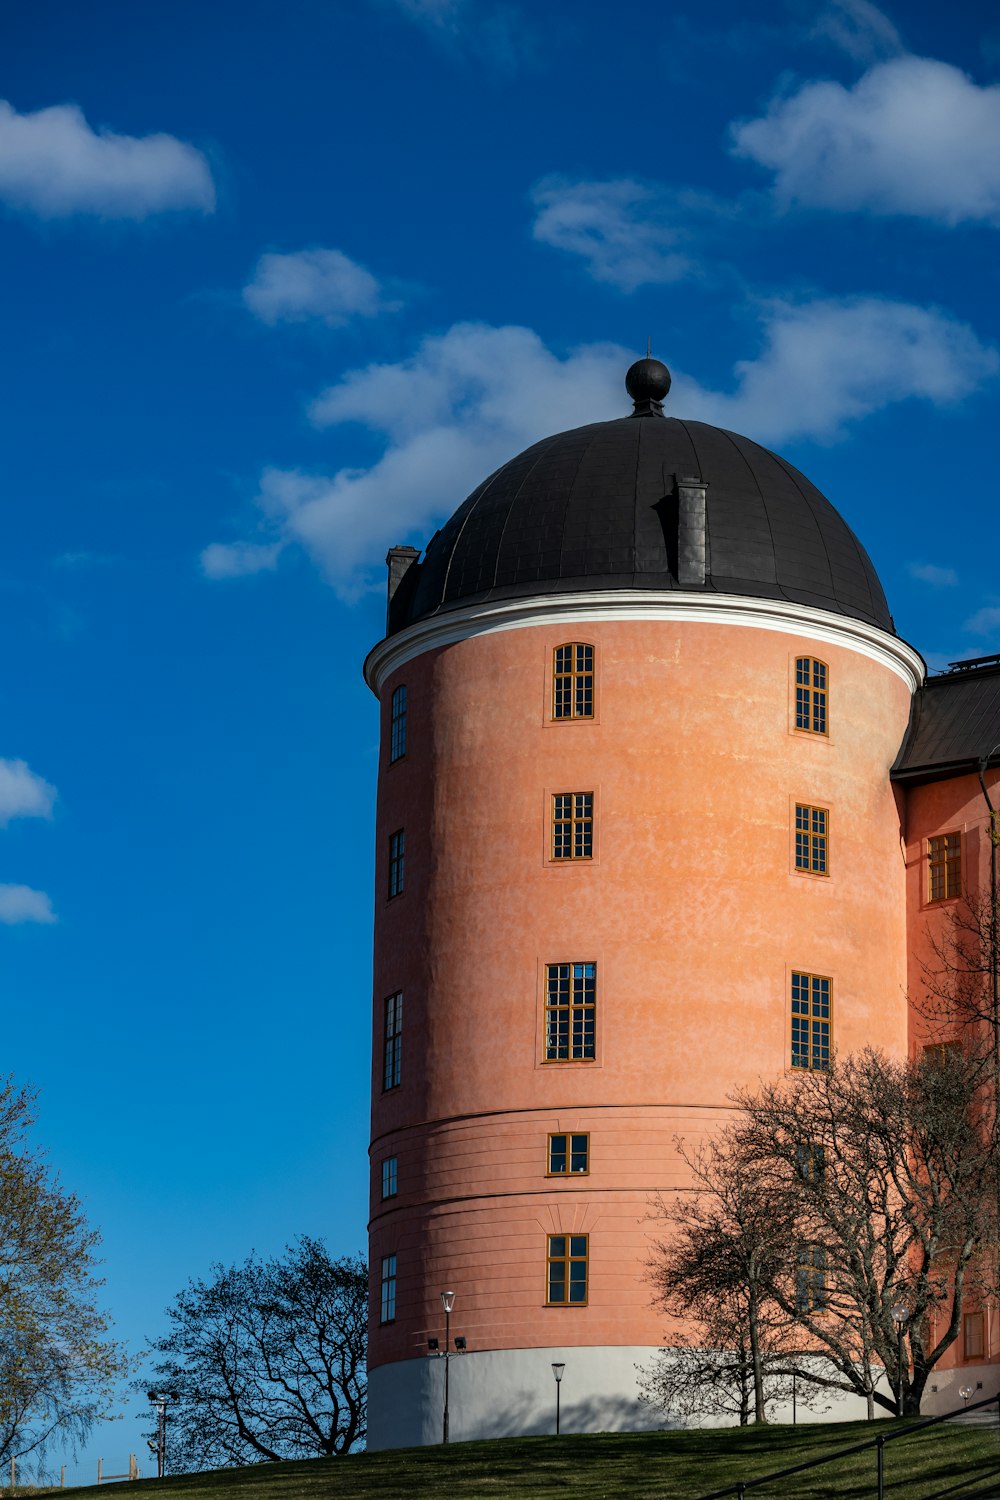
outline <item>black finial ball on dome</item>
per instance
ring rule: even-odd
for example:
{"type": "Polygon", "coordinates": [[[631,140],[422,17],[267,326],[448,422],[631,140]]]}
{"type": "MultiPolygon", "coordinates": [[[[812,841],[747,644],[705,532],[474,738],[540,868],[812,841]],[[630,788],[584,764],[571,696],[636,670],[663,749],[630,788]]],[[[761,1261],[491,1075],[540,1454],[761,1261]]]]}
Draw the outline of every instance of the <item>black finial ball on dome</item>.
{"type": "Polygon", "coordinates": [[[625,378],[626,390],[638,407],[647,403],[661,403],[668,393],[671,385],[671,375],[665,364],[654,358],[648,356],[635,362],[629,369],[625,378]]]}

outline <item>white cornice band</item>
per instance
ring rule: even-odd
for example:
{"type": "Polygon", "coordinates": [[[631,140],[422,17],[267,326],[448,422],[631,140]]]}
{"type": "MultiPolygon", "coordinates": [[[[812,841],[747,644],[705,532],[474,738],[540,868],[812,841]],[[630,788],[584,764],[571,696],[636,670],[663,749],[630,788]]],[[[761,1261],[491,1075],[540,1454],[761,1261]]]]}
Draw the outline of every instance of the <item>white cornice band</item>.
{"type": "Polygon", "coordinates": [[[611,621],[697,622],[771,630],[853,650],[895,672],[913,692],[923,683],[927,667],[917,651],[899,638],[867,622],[787,601],[730,595],[632,589],[550,594],[460,607],[425,618],[376,644],[364,659],[364,679],[379,698],[386,677],[424,652],[484,634],[554,624],[572,625],[611,621]]]}

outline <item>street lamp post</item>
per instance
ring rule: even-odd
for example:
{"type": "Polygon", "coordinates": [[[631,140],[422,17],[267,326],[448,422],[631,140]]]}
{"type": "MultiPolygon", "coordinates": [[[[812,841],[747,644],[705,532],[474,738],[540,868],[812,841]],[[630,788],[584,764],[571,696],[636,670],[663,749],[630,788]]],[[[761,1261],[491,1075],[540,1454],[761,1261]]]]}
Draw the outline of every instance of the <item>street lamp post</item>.
{"type": "MultiPolygon", "coordinates": [[[[165,1471],[166,1428],[167,1418],[167,1404],[178,1399],[178,1392],[149,1390],[146,1397],[156,1406],[157,1426],[155,1449],[157,1457],[157,1478],[163,1478],[165,1471]]],[[[149,1447],[153,1448],[155,1444],[151,1443],[149,1447]]]]}
{"type": "Polygon", "coordinates": [[[904,1326],[910,1315],[910,1311],[906,1304],[901,1302],[894,1305],[891,1310],[891,1316],[897,1327],[897,1376],[896,1415],[900,1418],[903,1414],[903,1388],[904,1384],[903,1363],[903,1334],[904,1326]]]}
{"type": "Polygon", "coordinates": [[[565,1367],[564,1362],[552,1362],[552,1368],[555,1379],[557,1396],[556,1409],[556,1436],[560,1435],[560,1400],[561,1382],[565,1367]]]}
{"type": "MultiPolygon", "coordinates": [[[[443,1432],[442,1441],[446,1445],[449,1441],[449,1377],[451,1352],[450,1317],[455,1301],[455,1291],[447,1290],[440,1294],[445,1316],[445,1345],[443,1351],[437,1338],[428,1339],[429,1355],[445,1359],[444,1388],[443,1432]]],[[[467,1340],[463,1335],[455,1338],[455,1353],[464,1355],[467,1351],[467,1340]]]]}

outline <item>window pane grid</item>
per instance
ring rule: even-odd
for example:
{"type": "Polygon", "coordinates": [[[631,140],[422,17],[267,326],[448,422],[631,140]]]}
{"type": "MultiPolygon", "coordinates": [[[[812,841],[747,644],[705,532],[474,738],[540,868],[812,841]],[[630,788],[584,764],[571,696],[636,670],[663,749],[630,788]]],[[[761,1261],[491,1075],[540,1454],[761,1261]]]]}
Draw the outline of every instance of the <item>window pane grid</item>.
{"type": "Polygon", "coordinates": [[[563,719],[592,717],[594,700],[594,649],[592,645],[581,643],[569,643],[555,648],[553,655],[553,719],[563,719]]]}
{"type": "Polygon", "coordinates": [[[592,963],[547,964],[546,977],[546,1060],[579,1060],[595,1057],[596,965],[592,963]]]}
{"type": "Polygon", "coordinates": [[[399,830],[390,836],[389,848],[388,894],[390,899],[403,892],[405,879],[405,835],[403,830],[399,830]]]}
{"type": "Polygon", "coordinates": [[[399,685],[392,694],[391,709],[390,762],[395,762],[406,754],[407,712],[407,691],[405,685],[399,685]]]}
{"type": "Polygon", "coordinates": [[[398,992],[386,999],[385,1006],[383,1089],[388,1090],[399,1086],[401,1081],[402,1015],[402,993],[398,992]]]}
{"type": "Polygon", "coordinates": [[[554,793],[552,800],[552,859],[557,860],[591,859],[593,850],[593,793],[554,793]]]}
{"type": "Polygon", "coordinates": [[[588,1273],[588,1235],[553,1235],[548,1237],[547,1278],[547,1304],[552,1305],[585,1305],[587,1301],[588,1273]]]}
{"type": "Polygon", "coordinates": [[[791,979],[791,1064],[793,1068],[825,1071],[829,1068],[831,1047],[831,982],[828,977],[804,973],[793,972],[791,979]]]}
{"type": "Polygon", "coordinates": [[[397,1195],[397,1157],[390,1157],[382,1161],[382,1198],[385,1199],[397,1195]]]}
{"type": "Polygon", "coordinates": [[[929,840],[928,854],[929,870],[929,901],[935,901],[953,898],[961,895],[961,834],[956,831],[939,836],[933,837],[929,840]]]}
{"type": "Polygon", "coordinates": [[[560,1175],[587,1174],[589,1170],[589,1134],[575,1134],[560,1133],[550,1135],[548,1139],[548,1175],[560,1175]]]}
{"type": "Polygon", "coordinates": [[[828,1304],[827,1289],[827,1260],[825,1246],[813,1244],[802,1246],[798,1249],[795,1282],[796,1311],[807,1313],[821,1312],[826,1310],[828,1304]]]}
{"type": "Polygon", "coordinates": [[[396,1299],[396,1254],[382,1258],[381,1267],[381,1304],[380,1321],[384,1323],[393,1321],[395,1317],[396,1299]]]}
{"type": "Polygon", "coordinates": [[[827,665],[821,661],[810,657],[798,657],[796,661],[796,730],[819,734],[827,734],[827,665]]]}
{"type": "Polygon", "coordinates": [[[795,804],[795,869],[821,875],[828,875],[829,815],[827,809],[801,804],[795,804]]]}

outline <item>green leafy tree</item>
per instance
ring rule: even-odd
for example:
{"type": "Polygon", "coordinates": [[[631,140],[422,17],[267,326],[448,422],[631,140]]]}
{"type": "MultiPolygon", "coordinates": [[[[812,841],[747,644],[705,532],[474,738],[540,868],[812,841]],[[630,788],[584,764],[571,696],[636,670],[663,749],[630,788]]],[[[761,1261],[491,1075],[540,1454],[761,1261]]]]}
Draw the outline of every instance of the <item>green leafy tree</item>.
{"type": "Polygon", "coordinates": [[[215,1265],[208,1280],[192,1280],[168,1309],[169,1331],[149,1346],[156,1358],[144,1382],[177,1394],[168,1414],[167,1467],[170,1473],[280,1459],[344,1454],[360,1444],[366,1435],[366,1347],[368,1280],[366,1264],[360,1256],[332,1259],[321,1241],[304,1235],[280,1257],[262,1260],[252,1255],[241,1265],[215,1265]]]}
{"type": "Polygon", "coordinates": [[[40,1149],[30,1142],[36,1096],[7,1077],[0,1085],[0,1462],[15,1458],[24,1466],[41,1467],[49,1444],[83,1441],[99,1418],[108,1415],[118,1380],[126,1373],[127,1363],[119,1345],[108,1336],[110,1320],[97,1304],[102,1281],[97,1275],[100,1234],[88,1225],[78,1198],[65,1190],[40,1149]]]}

